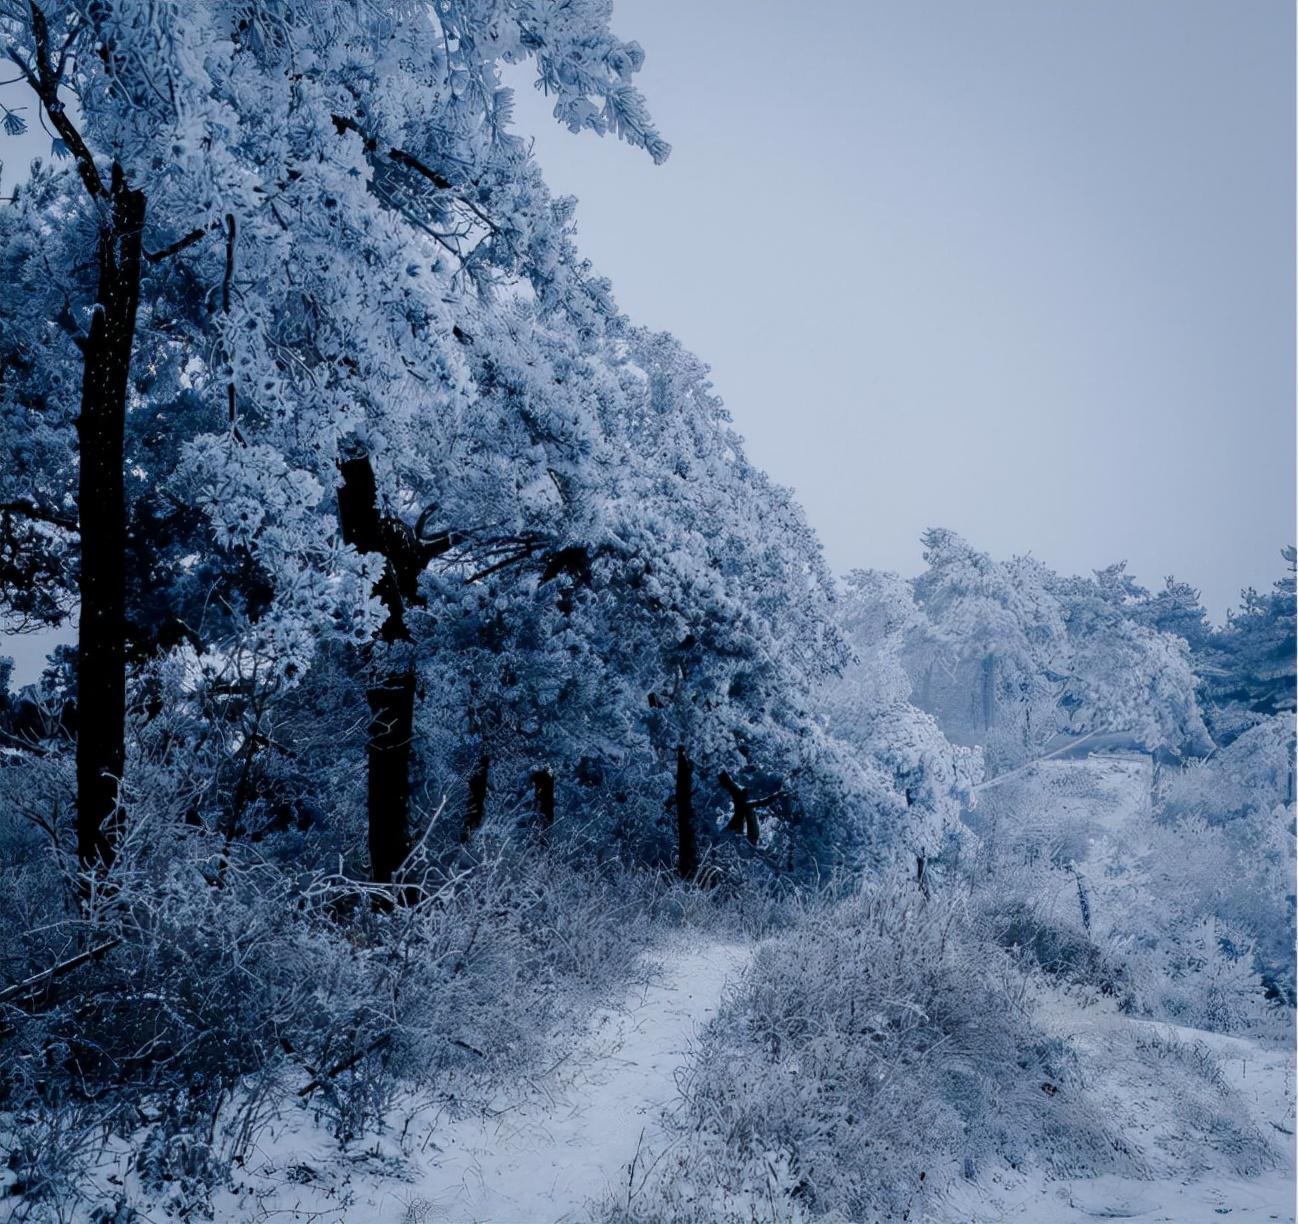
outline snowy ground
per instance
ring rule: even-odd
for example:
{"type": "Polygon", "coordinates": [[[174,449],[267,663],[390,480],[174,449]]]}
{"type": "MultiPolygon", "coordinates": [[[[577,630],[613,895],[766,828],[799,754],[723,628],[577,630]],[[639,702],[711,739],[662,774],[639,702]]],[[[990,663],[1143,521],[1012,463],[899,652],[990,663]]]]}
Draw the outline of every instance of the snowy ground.
{"type": "MultiPolygon", "coordinates": [[[[300,1109],[268,1125],[234,1186],[214,1195],[214,1218],[232,1223],[357,1221],[372,1224],[574,1224],[586,1220],[593,1202],[623,1195],[665,1148],[659,1140],[660,1115],[674,1100],[689,1046],[751,957],[751,949],[679,936],[657,953],[658,971],[616,1007],[600,1008],[555,1065],[496,1101],[486,1114],[451,1121],[432,1108],[394,1116],[389,1134],[345,1154],[300,1109]]],[[[1167,1224],[1294,1222],[1294,1061],[1289,1048],[1132,1019],[1096,1003],[1083,1007],[1063,993],[1044,998],[1043,1022],[1077,1049],[1092,1070],[1090,1088],[1110,1107],[1114,1124],[1147,1155],[1153,1179],[1104,1177],[1073,1181],[987,1168],[977,1182],[960,1182],[924,1217],[929,1224],[1081,1224],[1098,1219],[1130,1219],[1167,1224]],[[1209,1154],[1194,1176],[1158,1176],[1160,1164],[1170,1167],[1203,1138],[1183,1116],[1185,1101],[1173,1066],[1149,1051],[1160,1041],[1210,1051],[1221,1071],[1221,1093],[1233,1088],[1279,1157],[1276,1167],[1247,1176],[1209,1154]]]]}
{"type": "Polygon", "coordinates": [[[660,1112],[676,1095],[676,1078],[694,1034],[714,1013],[726,987],[746,962],[749,950],[731,945],[673,943],[659,953],[662,970],[618,1007],[597,1010],[577,1047],[549,1071],[496,1102],[490,1115],[447,1122],[430,1114],[416,1115],[404,1132],[341,1161],[329,1136],[310,1132],[301,1116],[272,1125],[247,1165],[238,1191],[220,1193],[214,1203],[217,1219],[233,1221],[362,1221],[375,1224],[551,1224],[585,1219],[589,1204],[626,1184],[638,1159],[652,1151],[660,1112]]]}
{"type": "Polygon", "coordinates": [[[1294,1142],[1295,1072],[1292,1049],[1102,1012],[1066,1012],[1061,1009],[1050,1020],[1051,1027],[1066,1036],[1108,1074],[1095,1086],[1125,1133],[1137,1140],[1154,1161],[1171,1151],[1187,1129],[1175,1092],[1159,1090],[1166,1080],[1160,1076],[1157,1059],[1130,1057],[1135,1041],[1170,1038],[1191,1047],[1203,1046],[1216,1057],[1227,1085],[1239,1094],[1258,1127],[1276,1149],[1277,1167],[1244,1177],[1204,1154],[1210,1166],[1193,1178],[1163,1176],[1152,1180],[1107,1176],[1082,1180],[1050,1180],[1039,1174],[1022,1176],[1008,1170],[989,1176],[984,1184],[960,1183],[950,1195],[945,1212],[934,1218],[948,1224],[998,1224],[1010,1221],[1075,1224],[1101,1219],[1128,1219],[1169,1224],[1216,1224],[1226,1218],[1244,1224],[1295,1220],[1294,1142]]]}
{"type": "Polygon", "coordinates": [[[1058,760],[1042,762],[1036,768],[1046,774],[1063,774],[1069,771],[1084,771],[1096,780],[1107,802],[1085,805],[1062,798],[1058,818],[1086,815],[1094,819],[1100,828],[1110,832],[1120,829],[1134,818],[1147,814],[1150,805],[1154,766],[1151,756],[1135,752],[1097,752],[1081,760],[1058,760]]]}
{"type": "MultiPolygon", "coordinates": [[[[587,1220],[593,1203],[624,1197],[671,1145],[661,1132],[662,1111],[673,1104],[692,1041],[751,958],[752,948],[712,942],[698,934],[676,936],[657,951],[652,972],[618,1006],[595,1009],[580,1033],[558,1041],[552,1065],[467,1117],[448,1118],[445,1104],[393,1109],[386,1134],[345,1152],[297,1106],[267,1125],[233,1185],[213,1196],[214,1219],[235,1224],[350,1221],[379,1224],[570,1224],[587,1220]]],[[[1042,987],[1038,1019],[1077,1052],[1090,1091],[1151,1176],[1053,1179],[1042,1173],[984,1168],[976,1181],[960,1181],[925,1215],[926,1224],[1080,1224],[1098,1219],[1133,1219],[1158,1224],[1294,1222],[1295,1071],[1292,1049],[1118,1015],[1111,1004],[1042,987]],[[1258,1167],[1259,1144],[1239,1146],[1239,1135],[1250,1130],[1275,1151],[1274,1167],[1258,1167]],[[1195,1082],[1196,1059],[1209,1069],[1195,1082]]],[[[1044,767],[1062,774],[1082,767],[1110,794],[1095,832],[1115,833],[1149,801],[1150,758],[1108,751],[1088,763],[1059,760],[1044,767]]],[[[113,1186],[135,1189],[124,1140],[105,1155],[94,1201],[113,1197],[113,1186]]],[[[1089,819],[1066,795],[1051,819],[1089,819]]],[[[445,1095],[446,1085],[428,1085],[429,1096],[445,1095]]]]}
{"type": "MultiPolygon", "coordinates": [[[[563,1224],[585,1220],[591,1203],[622,1191],[661,1147],[656,1141],[661,1110],[672,1103],[689,1044],[748,960],[750,951],[734,945],[678,942],[661,951],[662,972],[615,1008],[599,1009],[573,1052],[549,1072],[495,1104],[495,1114],[453,1121],[417,1115],[403,1134],[341,1161],[328,1135],[312,1135],[300,1118],[273,1126],[248,1167],[239,1193],[223,1192],[215,1203],[217,1219],[235,1221],[364,1221],[379,1224],[563,1224]]],[[[1154,1169],[1190,1139],[1178,1112],[1184,1104],[1156,1058],[1137,1051],[1150,1041],[1173,1040],[1210,1051],[1279,1155],[1277,1167],[1246,1177],[1207,1156],[1205,1168],[1194,1177],[1051,1179],[1043,1175],[986,1170],[978,1183],[959,1183],[928,1218],[934,1224],[998,1224],[1003,1221],[1078,1224],[1099,1219],[1136,1219],[1155,1224],[1204,1224],[1227,1217],[1245,1224],[1294,1220],[1294,1061],[1290,1050],[1257,1042],[1132,1019],[1095,1005],[1080,1010],[1062,995],[1046,1011],[1046,1024],[1077,1047],[1091,1066],[1105,1068],[1091,1088],[1111,1103],[1114,1122],[1143,1147],[1154,1169]]]]}
{"type": "MultiPolygon", "coordinates": [[[[1147,1158],[1154,1177],[1141,1179],[1107,1176],[1077,1180],[1051,1180],[1040,1174],[1022,1175],[1008,1169],[987,1175],[980,1183],[958,1183],[936,1221],[946,1224],[998,1224],[1008,1220],[1076,1224],[1097,1219],[1131,1219],[1169,1224],[1204,1224],[1225,1219],[1244,1222],[1295,1221],[1295,1059],[1291,1048],[1122,1016],[1105,1003],[1081,1007],[1065,994],[1044,997],[1041,1020],[1080,1054],[1092,1073],[1091,1089],[1105,1105],[1113,1122],[1147,1158]],[[1150,1051],[1162,1041],[1209,1052],[1220,1067],[1223,1091],[1235,1090],[1257,1130],[1276,1149],[1276,1166],[1245,1177],[1231,1167],[1228,1153],[1216,1156],[1188,1122],[1175,1075],[1150,1051]],[[1202,1152],[1202,1167],[1190,1179],[1166,1171],[1192,1152],[1202,1152]]],[[[1104,743],[1093,753],[1039,763],[1036,770],[1063,778],[1073,771],[1086,770],[1109,801],[1096,804],[1083,797],[1053,796],[1050,819],[1058,825],[1071,818],[1090,824],[1093,834],[1121,835],[1130,821],[1148,810],[1153,760],[1121,743],[1104,743]]]]}

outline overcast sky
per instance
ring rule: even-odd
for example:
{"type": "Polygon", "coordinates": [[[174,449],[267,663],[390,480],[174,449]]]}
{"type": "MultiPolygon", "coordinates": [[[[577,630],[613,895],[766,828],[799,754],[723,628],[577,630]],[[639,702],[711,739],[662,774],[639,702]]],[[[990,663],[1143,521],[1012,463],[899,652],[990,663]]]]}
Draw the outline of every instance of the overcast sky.
{"type": "Polygon", "coordinates": [[[637,150],[559,128],[534,90],[520,90],[519,125],[532,132],[551,187],[579,197],[579,240],[636,321],[672,331],[706,360],[754,459],[798,493],[834,567],[922,568],[918,538],[925,525],[950,526],[996,556],[1029,551],[1057,569],[1082,573],[1121,558],[1148,584],[1172,572],[1199,585],[1212,615],[1220,618],[1244,585],[1267,586],[1282,570],[1279,548],[1294,539],[1294,5],[1282,0],[615,0],[615,29],[648,53],[639,81],[674,154],[661,168],[637,150]]]}
{"type": "MultiPolygon", "coordinates": [[[[579,196],[579,240],[636,321],[673,332],[706,360],[754,459],[799,494],[836,570],[865,566],[917,573],[924,526],[947,525],[998,556],[1029,551],[1056,569],[1080,573],[1122,558],[1149,585],[1171,572],[1200,586],[1210,612],[1219,619],[1244,585],[1266,586],[1281,572],[1280,547],[1294,539],[1294,6],[1287,0],[615,0],[615,28],[648,52],[640,83],[674,154],[661,168],[625,145],[560,130],[530,87],[520,90],[518,115],[555,190],[579,196]]],[[[0,149],[12,166],[49,143],[36,132],[0,149]]],[[[30,677],[41,653],[35,642],[4,642],[30,677]]]]}

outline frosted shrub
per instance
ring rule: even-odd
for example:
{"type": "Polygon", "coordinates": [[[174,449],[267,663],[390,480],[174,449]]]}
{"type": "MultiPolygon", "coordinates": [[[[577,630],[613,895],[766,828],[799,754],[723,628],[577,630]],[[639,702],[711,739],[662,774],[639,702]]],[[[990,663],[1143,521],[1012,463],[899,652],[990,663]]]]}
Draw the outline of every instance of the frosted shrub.
{"type": "Polygon", "coordinates": [[[1278,715],[1259,722],[1205,761],[1192,761],[1164,776],[1162,787],[1162,811],[1169,818],[1199,817],[1211,823],[1225,823],[1239,818],[1263,816],[1293,800],[1294,729],[1292,716],[1278,715]]]}
{"type": "Polygon", "coordinates": [[[1056,906],[1036,905],[1016,901],[1007,905],[991,904],[983,898],[981,922],[995,942],[1028,965],[1035,967],[1064,982],[1094,987],[1106,995],[1117,992],[1128,974],[1120,961],[1095,942],[1080,920],[1056,906]]]}
{"type": "Polygon", "coordinates": [[[201,1215],[208,1189],[251,1152],[262,1124],[286,1108],[308,1107],[345,1146],[388,1125],[395,1102],[414,1093],[470,1109],[548,1049],[554,1032],[574,1031],[595,997],[629,975],[646,942],[654,903],[653,882],[575,869],[528,846],[499,845],[473,863],[423,863],[406,906],[383,906],[374,887],[319,868],[292,870],[197,827],[159,821],[133,822],[108,881],[78,911],[70,885],[34,849],[6,902],[8,914],[67,912],[57,929],[6,927],[3,954],[8,980],[18,982],[89,949],[102,952],[0,1003],[0,1144],[16,1153],[9,1184],[27,1201],[51,1204],[90,1190],[89,1171],[107,1142],[124,1142],[134,1153],[129,1166],[150,1202],[201,1215]]]}
{"type": "Polygon", "coordinates": [[[1216,917],[1235,932],[1235,942],[1251,944],[1253,966],[1259,972],[1272,999],[1292,1007],[1294,1001],[1295,835],[1293,797],[1293,717],[1280,715],[1261,722],[1207,760],[1168,774],[1163,781],[1158,827],[1151,836],[1154,857],[1151,872],[1167,899],[1167,919],[1191,928],[1201,916],[1216,917]]]}
{"type": "Polygon", "coordinates": [[[1188,930],[1175,932],[1153,948],[1132,948],[1127,954],[1132,967],[1127,1003],[1135,1010],[1187,1026],[1225,1033],[1237,1033],[1258,1027],[1271,1018],[1264,983],[1254,967],[1253,948],[1245,937],[1212,917],[1204,917],[1188,930]]]}
{"type": "Polygon", "coordinates": [[[1121,1158],[1076,1081],[1067,1051],[1033,1026],[1022,979],[1004,953],[971,937],[968,915],[960,903],[924,895],[906,881],[810,911],[798,927],[763,944],[741,986],[708,1028],[684,1087],[680,1145],[645,1188],[611,1210],[615,1220],[797,1218],[801,1213],[860,1221],[904,1218],[953,1176],[974,1174],[983,1162],[997,1156],[1016,1164],[1034,1161],[1079,1175],[1114,1166],[1121,1158]]]}
{"type": "Polygon", "coordinates": [[[112,1114],[87,1102],[63,1099],[57,1092],[49,1099],[32,1098],[8,1118],[0,1111],[0,1147],[7,1155],[0,1169],[0,1200],[22,1203],[31,1219],[67,1220],[83,1198],[79,1185],[85,1168],[103,1144],[105,1124],[112,1125],[112,1114]]]}

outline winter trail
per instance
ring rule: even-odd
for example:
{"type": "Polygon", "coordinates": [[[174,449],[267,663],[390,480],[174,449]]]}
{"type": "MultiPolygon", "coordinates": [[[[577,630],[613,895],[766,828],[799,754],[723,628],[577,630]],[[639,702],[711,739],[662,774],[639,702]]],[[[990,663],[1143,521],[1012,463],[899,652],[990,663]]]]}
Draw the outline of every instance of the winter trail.
{"type": "Polygon", "coordinates": [[[677,1081],[692,1042],[751,958],[751,947],[697,941],[681,935],[651,953],[652,972],[617,1005],[596,1009],[566,1055],[536,1078],[499,1094],[484,1113],[453,1120],[432,1112],[416,1114],[404,1128],[398,1123],[374,1148],[354,1154],[348,1169],[326,1136],[288,1117],[264,1137],[242,1188],[218,1204],[218,1218],[261,1224],[265,1221],[364,1221],[368,1224],[571,1224],[588,1219],[590,1205],[625,1186],[633,1166],[657,1150],[661,1111],[678,1096],[677,1081]]]}
{"type": "Polygon", "coordinates": [[[574,1070],[548,1100],[527,1100],[515,1106],[505,1101],[499,1117],[465,1119],[438,1129],[422,1161],[422,1174],[378,1205],[381,1220],[453,1221],[457,1224],[552,1224],[581,1219],[587,1204],[623,1184],[641,1148],[651,1149],[660,1110],[677,1095],[677,1076],[694,1036],[715,1012],[727,986],[743,970],[751,951],[728,943],[691,946],[681,941],[658,954],[664,968],[649,984],[638,987],[621,1007],[597,1010],[580,1047],[566,1061],[574,1070]]]}

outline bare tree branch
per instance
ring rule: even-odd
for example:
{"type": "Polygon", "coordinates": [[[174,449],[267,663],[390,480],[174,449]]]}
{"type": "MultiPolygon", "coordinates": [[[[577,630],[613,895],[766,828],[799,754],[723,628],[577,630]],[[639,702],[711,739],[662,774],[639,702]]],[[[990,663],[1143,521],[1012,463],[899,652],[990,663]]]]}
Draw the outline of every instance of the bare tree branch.
{"type": "Polygon", "coordinates": [[[36,992],[42,987],[56,978],[100,956],[109,951],[120,943],[120,938],[114,937],[90,949],[0,991],[0,1002],[7,1002],[15,998],[20,999],[36,992]]]}
{"type": "Polygon", "coordinates": [[[29,5],[35,53],[34,69],[11,50],[10,56],[36,94],[59,135],[73,156],[80,176],[89,194],[94,198],[104,198],[108,192],[90,151],[79,131],[67,116],[65,106],[58,95],[71,38],[60,49],[57,67],[50,62],[48,21],[43,11],[33,0],[29,5]]]}
{"type": "Polygon", "coordinates": [[[200,241],[209,231],[205,228],[196,228],[176,241],[155,252],[145,251],[144,256],[151,263],[157,263],[177,254],[200,241]]]}

